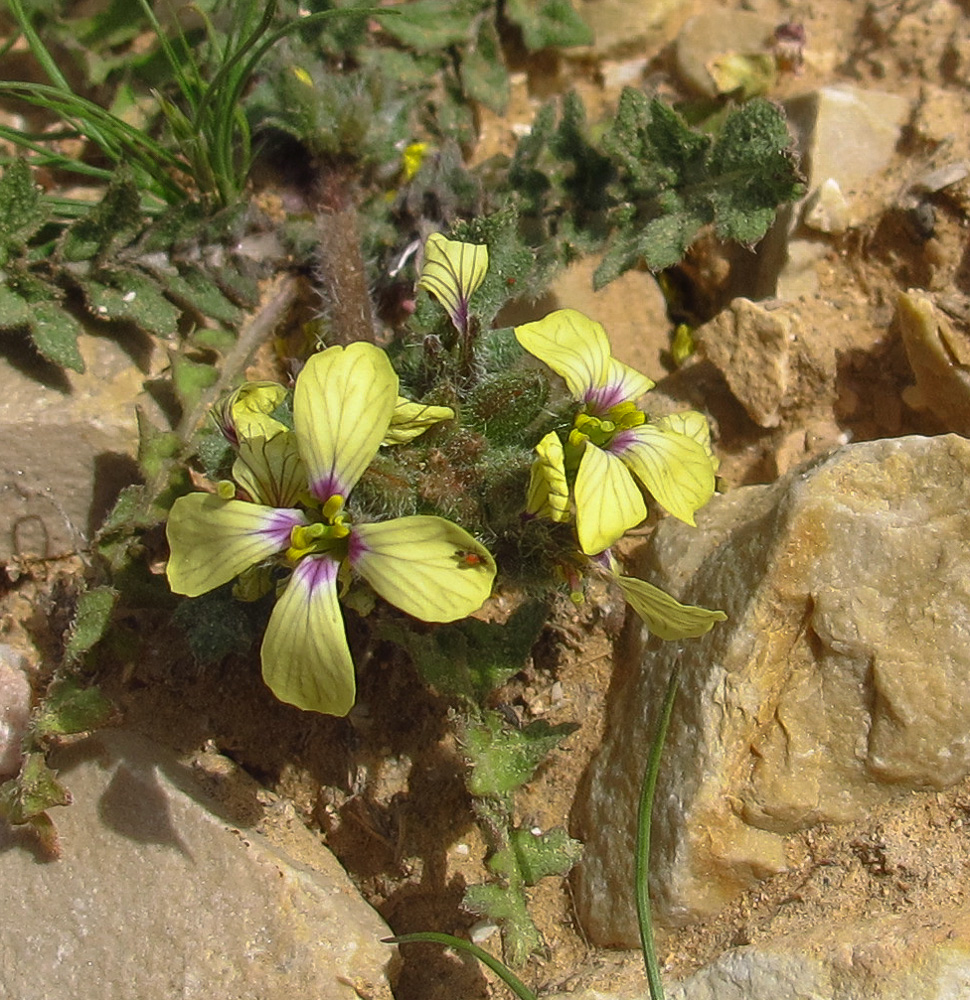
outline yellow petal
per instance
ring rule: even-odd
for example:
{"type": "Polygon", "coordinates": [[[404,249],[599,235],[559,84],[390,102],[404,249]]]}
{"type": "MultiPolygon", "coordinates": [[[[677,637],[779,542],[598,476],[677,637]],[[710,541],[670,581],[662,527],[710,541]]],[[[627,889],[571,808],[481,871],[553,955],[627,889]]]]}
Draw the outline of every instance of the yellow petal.
{"type": "Polygon", "coordinates": [[[660,427],[684,434],[700,443],[711,460],[714,471],[718,469],[719,461],[712,447],[710,428],[708,421],[705,415],[697,411],[687,410],[656,419],[654,423],[660,427]]]}
{"type": "Polygon", "coordinates": [[[727,616],[723,611],[713,611],[696,606],[683,605],[659,588],[638,579],[616,574],[614,579],[621,589],[627,601],[636,613],[648,626],[652,633],[665,640],[692,638],[706,634],[716,622],[726,620],[727,616]]]}
{"type": "Polygon", "coordinates": [[[591,555],[601,552],[619,539],[625,531],[640,523],[647,516],[646,506],[635,482],[623,462],[613,455],[588,442],[581,459],[574,487],[578,539],[583,552],[591,555]]]}
{"type": "Polygon", "coordinates": [[[532,466],[526,506],[527,513],[549,519],[556,522],[567,522],[570,518],[569,493],[564,464],[564,450],[560,439],[556,432],[549,432],[536,446],[537,457],[532,466]]]}
{"type": "Polygon", "coordinates": [[[303,558],[297,565],[271,615],[261,649],[263,679],[278,699],[303,709],[344,717],[353,706],[355,698],[355,674],[338,600],[337,588],[338,562],[325,555],[303,558]]]}
{"type": "Polygon", "coordinates": [[[304,515],[298,510],[283,510],[238,500],[223,500],[208,493],[193,493],[176,499],[169,515],[166,532],[171,552],[166,571],[172,592],[194,597],[227,583],[247,568],[287,548],[292,527],[306,522],[304,515]]]}
{"type": "Polygon", "coordinates": [[[709,501],[714,491],[714,465],[703,445],[693,438],[657,424],[644,424],[623,433],[624,444],[614,449],[631,471],[643,484],[658,503],[673,515],[691,525],[695,524],[694,513],[709,501]]]}
{"type": "Polygon", "coordinates": [[[272,381],[255,381],[242,384],[214,408],[213,413],[228,438],[232,441],[237,442],[248,436],[263,436],[269,438],[287,429],[285,424],[269,416],[285,399],[287,391],[284,386],[272,381]]]}
{"type": "Polygon", "coordinates": [[[454,411],[450,407],[429,405],[409,401],[399,395],[392,417],[391,422],[382,444],[387,446],[406,443],[421,435],[430,427],[437,423],[454,418],[454,411]]]}
{"type": "Polygon", "coordinates": [[[634,402],[654,387],[655,383],[645,375],[614,358],[610,358],[602,385],[598,386],[588,398],[590,412],[601,413],[620,403],[627,402],[634,402]]]}
{"type": "Polygon", "coordinates": [[[494,560],[489,552],[468,533],[448,520],[433,516],[415,515],[377,523],[358,525],[353,528],[349,562],[382,598],[414,617],[431,622],[449,622],[465,617],[480,607],[490,594],[496,571],[494,560]]]}
{"type": "Polygon", "coordinates": [[[274,507],[294,507],[299,496],[307,488],[307,472],[299,453],[296,434],[287,430],[267,439],[263,436],[243,437],[239,440],[238,455],[232,470],[233,478],[256,502],[274,507]]]}
{"type": "Polygon", "coordinates": [[[517,327],[514,331],[516,338],[522,347],[547,365],[563,379],[574,398],[584,401],[593,390],[605,384],[612,362],[609,340],[602,326],[576,310],[564,309],[552,312],[540,320],[517,327]]]}
{"type": "Polygon", "coordinates": [[[308,470],[311,493],[324,502],[334,495],[346,497],[376,454],[389,426],[397,398],[398,379],[385,353],[373,344],[357,342],[346,347],[334,346],[310,357],[297,379],[294,401],[294,423],[301,455],[308,470]]]}
{"type": "Polygon", "coordinates": [[[441,233],[432,233],[426,241],[423,266],[418,285],[437,298],[449,314],[456,327],[462,332],[468,327],[468,302],[471,296],[482,284],[488,268],[488,246],[448,240],[441,233]]]}

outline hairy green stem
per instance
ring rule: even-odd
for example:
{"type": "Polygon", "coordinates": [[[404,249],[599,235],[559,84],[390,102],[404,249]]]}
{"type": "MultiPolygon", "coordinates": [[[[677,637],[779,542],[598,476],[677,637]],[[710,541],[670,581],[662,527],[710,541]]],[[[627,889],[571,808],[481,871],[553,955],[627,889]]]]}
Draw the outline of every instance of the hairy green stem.
{"type": "Polygon", "coordinates": [[[638,809],[635,872],[636,903],[641,944],[651,1000],[664,1000],[664,991],[655,946],[649,892],[649,872],[652,810],[658,773],[671,715],[679,684],[680,665],[678,660],[674,665],[669,678],[654,739],[651,745],[644,775],[638,809]]]}

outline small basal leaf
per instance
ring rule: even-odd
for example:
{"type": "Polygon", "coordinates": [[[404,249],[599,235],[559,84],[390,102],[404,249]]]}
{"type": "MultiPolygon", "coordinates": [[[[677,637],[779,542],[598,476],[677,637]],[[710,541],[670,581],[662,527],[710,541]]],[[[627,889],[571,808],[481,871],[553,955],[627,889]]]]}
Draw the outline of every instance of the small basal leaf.
{"type": "Polygon", "coordinates": [[[4,170],[0,182],[0,266],[4,265],[10,256],[18,252],[41,226],[47,217],[46,207],[41,200],[39,188],[34,183],[30,168],[24,160],[17,159],[12,161],[4,170]]]}
{"type": "Polygon", "coordinates": [[[12,824],[23,824],[53,806],[70,804],[72,800],[70,792],[56,780],[56,773],[48,766],[44,752],[37,751],[29,754],[24,762],[18,777],[2,785],[2,803],[0,811],[12,824]]]}
{"type": "Polygon", "coordinates": [[[171,298],[182,307],[193,310],[201,316],[207,317],[229,325],[237,325],[241,320],[243,315],[241,310],[225,296],[216,283],[208,277],[198,268],[186,266],[180,272],[172,270],[156,269],[152,272],[171,298]]]}
{"type": "Polygon", "coordinates": [[[98,279],[86,278],[78,280],[90,312],[99,319],[111,321],[128,321],[150,334],[164,338],[172,338],[177,332],[181,311],[160,292],[157,284],[144,274],[130,270],[99,272],[98,279]]]}
{"type": "Polygon", "coordinates": [[[103,636],[110,621],[113,610],[119,596],[117,591],[107,585],[83,592],[79,598],[74,622],[65,649],[66,656],[71,659],[79,657],[93,647],[103,636]]]}
{"type": "MultiPolygon", "coordinates": [[[[89,731],[102,725],[112,716],[113,706],[96,687],[82,687],[75,678],[65,677],[53,683],[33,724],[34,733],[41,738],[57,735],[70,735],[89,731]]],[[[46,809],[51,804],[67,804],[62,802],[50,802],[40,808],[46,809]]]]}
{"type": "Polygon", "coordinates": [[[533,886],[542,878],[548,876],[565,876],[582,857],[583,849],[582,843],[569,837],[563,828],[555,828],[543,833],[536,833],[531,829],[516,829],[511,835],[511,846],[515,853],[522,877],[527,885],[533,886]]]}
{"type": "Polygon", "coordinates": [[[0,329],[8,329],[30,325],[31,308],[28,302],[22,297],[5,285],[0,285],[0,329]]]}
{"type": "Polygon", "coordinates": [[[102,201],[71,225],[61,237],[58,249],[61,259],[70,262],[89,260],[98,257],[108,257],[112,251],[131,242],[144,225],[144,217],[141,210],[141,195],[129,172],[119,171],[105,193],[102,201]]]}
{"type": "Polygon", "coordinates": [[[578,728],[577,724],[569,723],[552,726],[544,720],[538,720],[523,729],[511,729],[504,726],[502,716],[492,711],[486,712],[482,723],[469,725],[463,734],[463,751],[471,766],[467,781],[468,790],[475,796],[503,797],[528,781],[545,758],[564,739],[578,728]]]}
{"type": "Polygon", "coordinates": [[[433,52],[449,46],[469,41],[476,13],[488,5],[483,2],[452,0],[413,0],[413,2],[395,7],[395,16],[382,19],[380,23],[383,30],[405,46],[417,52],[433,52]]]}
{"type": "Polygon", "coordinates": [[[57,299],[53,297],[46,300],[32,302],[30,319],[28,324],[32,340],[40,354],[55,364],[80,372],[84,372],[85,366],[77,344],[78,337],[83,331],[79,323],[68,313],[57,299]]]}

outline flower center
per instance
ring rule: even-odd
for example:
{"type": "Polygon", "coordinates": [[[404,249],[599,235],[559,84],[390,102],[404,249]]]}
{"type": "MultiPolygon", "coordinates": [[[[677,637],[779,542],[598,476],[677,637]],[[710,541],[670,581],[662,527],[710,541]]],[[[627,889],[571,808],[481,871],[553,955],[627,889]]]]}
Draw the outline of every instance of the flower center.
{"type": "Polygon", "coordinates": [[[297,525],[292,528],[290,536],[290,546],[284,555],[289,563],[294,564],[306,556],[324,553],[330,553],[340,560],[346,557],[348,545],[347,540],[351,530],[348,516],[343,512],[344,498],[339,495],[332,495],[320,510],[319,519],[307,525],[297,525]]]}
{"type": "Polygon", "coordinates": [[[603,416],[594,416],[584,411],[577,414],[565,448],[565,464],[568,471],[576,470],[587,440],[602,449],[608,449],[613,440],[619,432],[625,431],[644,423],[646,419],[645,413],[637,408],[633,402],[626,401],[611,407],[603,416]]]}

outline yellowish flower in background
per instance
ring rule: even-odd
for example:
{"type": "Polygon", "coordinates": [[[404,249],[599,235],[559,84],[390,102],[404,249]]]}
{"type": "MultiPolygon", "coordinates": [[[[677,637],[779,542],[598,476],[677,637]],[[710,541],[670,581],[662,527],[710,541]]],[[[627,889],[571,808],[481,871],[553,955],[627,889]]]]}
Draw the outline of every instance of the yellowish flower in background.
{"type": "MultiPolygon", "coordinates": [[[[337,595],[357,573],[384,599],[412,616],[428,622],[451,622],[476,611],[489,595],[497,569],[490,553],[462,528],[440,517],[417,515],[373,523],[356,523],[345,507],[349,494],[387,437],[397,412],[399,426],[413,426],[423,415],[401,406],[397,377],[385,353],[369,343],[354,343],[347,347],[332,347],[311,357],[297,379],[293,405],[294,430],[254,422],[255,436],[241,436],[233,476],[253,500],[234,500],[234,484],[220,484],[219,494],[193,493],[175,500],[166,528],[172,554],[166,570],[172,591],[192,597],[203,594],[270,560],[291,568],[268,624],[261,651],[263,678],[277,697],[300,708],[344,716],[355,703],[355,675],[337,595]]],[[[238,436],[237,407],[247,408],[249,395],[258,413],[270,400],[254,389],[228,406],[238,436]]],[[[421,408],[424,412],[424,428],[453,414],[446,408],[421,408]]]]}
{"type": "Polygon", "coordinates": [[[635,402],[655,384],[647,377],[614,358],[604,328],[578,311],[564,308],[514,330],[519,344],[562,377],[574,398],[582,404],[559,459],[548,445],[534,463],[527,512],[548,517],[550,507],[560,515],[552,519],[563,520],[562,481],[571,482],[579,546],[585,554],[601,553],[647,516],[646,507],[637,482],[643,485],[662,507],[685,522],[694,524],[694,513],[713,496],[716,466],[705,417],[694,411],[650,420],[635,402]]]}

